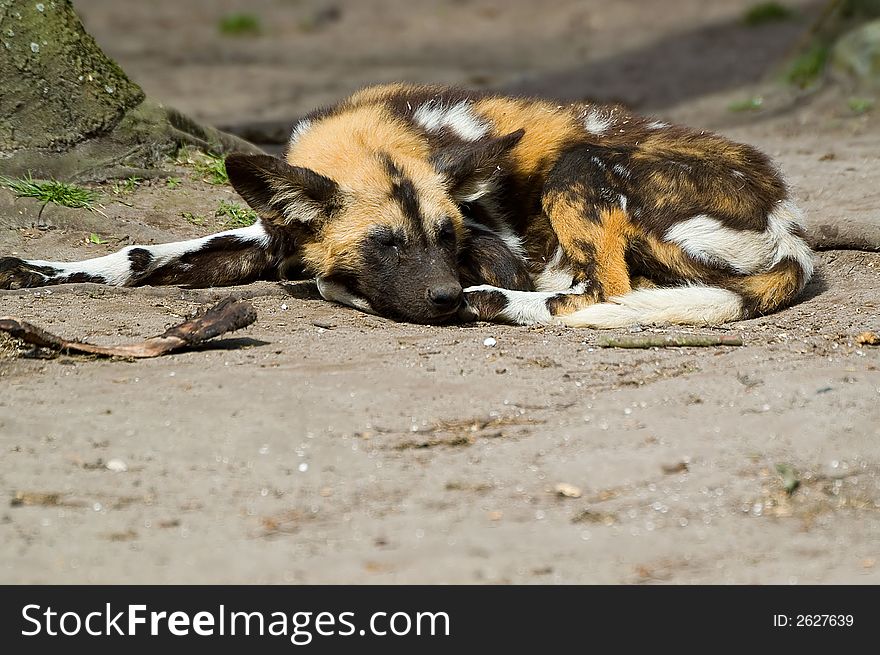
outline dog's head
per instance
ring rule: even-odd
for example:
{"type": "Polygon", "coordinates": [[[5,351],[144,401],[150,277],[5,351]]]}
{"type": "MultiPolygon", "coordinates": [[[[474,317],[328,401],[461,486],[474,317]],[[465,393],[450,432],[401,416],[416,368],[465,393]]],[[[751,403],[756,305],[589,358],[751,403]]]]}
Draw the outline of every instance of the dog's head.
{"type": "Polygon", "coordinates": [[[229,155],[225,164],[233,187],[263,219],[275,225],[289,228],[295,239],[297,251],[309,271],[339,300],[393,319],[421,323],[439,323],[454,317],[463,299],[458,272],[458,251],[467,233],[459,204],[476,200],[487,192],[505,154],[522,138],[523,130],[506,135],[430,152],[424,146],[424,139],[413,141],[413,147],[398,143],[388,148],[354,148],[347,142],[334,149],[334,140],[324,141],[325,148],[304,167],[267,155],[229,155]]]}

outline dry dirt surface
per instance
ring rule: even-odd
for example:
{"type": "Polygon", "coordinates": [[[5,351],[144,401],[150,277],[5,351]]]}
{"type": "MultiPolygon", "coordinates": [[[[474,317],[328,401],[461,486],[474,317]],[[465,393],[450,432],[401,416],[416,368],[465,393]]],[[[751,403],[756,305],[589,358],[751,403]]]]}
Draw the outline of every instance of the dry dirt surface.
{"type": "MultiPolygon", "coordinates": [[[[325,303],[310,283],[262,283],[222,290],[114,289],[84,284],[0,293],[0,314],[16,315],[68,338],[115,345],[155,334],[230,293],[254,303],[260,317],[252,327],[194,351],[137,362],[76,357],[37,358],[7,339],[0,340],[0,581],[8,583],[879,583],[880,568],[880,347],[859,343],[860,332],[880,329],[880,253],[828,251],[817,254],[818,272],[799,304],[778,314],[702,332],[742,335],[744,346],[629,350],[599,348],[594,330],[490,325],[427,327],[395,323],[325,303]]],[[[212,1],[131,3],[85,0],[76,3],[97,40],[153,95],[220,125],[288,121],[367,82],[400,78],[536,91],[564,97],[623,99],[644,111],[710,128],[764,148],[787,170],[797,197],[811,216],[880,220],[880,132],[874,115],[853,115],[840,93],[817,94],[777,111],[731,113],[728,104],[763,89],[762,75],[789,49],[816,10],[815,3],[799,2],[797,19],[749,30],[738,20],[748,3],[677,0],[661,3],[553,2],[413,2],[329,3],[212,1]],[[262,17],[262,35],[220,36],[218,18],[237,9],[262,17]]],[[[225,223],[213,214],[221,200],[235,201],[231,188],[207,184],[194,169],[169,162],[168,178],[102,188],[102,213],[39,206],[0,189],[0,254],[53,259],[97,256],[134,242],[157,242],[209,233],[225,223]]]]}

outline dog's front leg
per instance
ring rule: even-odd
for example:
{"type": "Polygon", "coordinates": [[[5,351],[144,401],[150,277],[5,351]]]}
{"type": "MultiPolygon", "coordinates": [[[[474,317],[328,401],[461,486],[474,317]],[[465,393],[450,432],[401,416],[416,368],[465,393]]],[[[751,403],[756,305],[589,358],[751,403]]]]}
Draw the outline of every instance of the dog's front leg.
{"type": "Polygon", "coordinates": [[[297,259],[290,239],[275,229],[267,230],[261,220],[252,225],[190,240],[161,244],[128,246],[114,253],[81,261],[65,262],[0,258],[0,289],[15,289],[48,286],[66,283],[87,282],[117,286],[176,285],[197,288],[243,284],[259,279],[278,279],[291,268],[295,270],[297,259]]]}
{"type": "Polygon", "coordinates": [[[485,285],[470,287],[464,290],[465,303],[459,313],[461,319],[467,321],[479,320],[524,325],[552,323],[555,317],[568,314],[598,302],[599,298],[596,289],[584,283],[577,283],[567,290],[559,292],[520,291],[485,285]]]}

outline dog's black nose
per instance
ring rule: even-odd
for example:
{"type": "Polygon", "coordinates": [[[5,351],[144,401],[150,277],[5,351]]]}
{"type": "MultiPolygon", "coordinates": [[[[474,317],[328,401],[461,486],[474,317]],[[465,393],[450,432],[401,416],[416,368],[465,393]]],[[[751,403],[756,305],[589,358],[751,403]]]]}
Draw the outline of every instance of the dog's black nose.
{"type": "Polygon", "coordinates": [[[427,295],[432,304],[439,309],[450,310],[457,308],[461,302],[462,296],[462,287],[458,284],[444,284],[428,288],[427,295]]]}

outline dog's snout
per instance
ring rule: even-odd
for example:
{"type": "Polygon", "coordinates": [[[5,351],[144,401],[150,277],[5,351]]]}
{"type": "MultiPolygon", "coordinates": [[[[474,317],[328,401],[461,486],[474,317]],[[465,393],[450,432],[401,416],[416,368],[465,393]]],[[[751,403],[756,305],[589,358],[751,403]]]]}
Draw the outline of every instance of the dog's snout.
{"type": "Polygon", "coordinates": [[[462,289],[460,285],[450,283],[429,287],[427,293],[428,298],[433,305],[439,309],[446,310],[456,309],[462,301],[462,289]]]}

